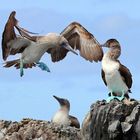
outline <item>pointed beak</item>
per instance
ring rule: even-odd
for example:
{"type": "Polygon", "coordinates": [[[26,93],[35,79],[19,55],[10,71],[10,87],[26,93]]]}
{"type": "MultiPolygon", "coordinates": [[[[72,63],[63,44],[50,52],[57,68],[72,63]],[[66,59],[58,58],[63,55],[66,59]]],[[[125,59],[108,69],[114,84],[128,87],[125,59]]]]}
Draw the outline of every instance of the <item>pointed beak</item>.
{"type": "Polygon", "coordinates": [[[108,47],[106,43],[102,44],[99,46],[104,47],[108,47]]]}
{"type": "Polygon", "coordinates": [[[63,100],[60,98],[54,95],[53,96],[60,104],[61,105],[63,100]]]}
{"type": "Polygon", "coordinates": [[[61,46],[68,50],[77,55],[79,54],[68,44],[61,46]]]}

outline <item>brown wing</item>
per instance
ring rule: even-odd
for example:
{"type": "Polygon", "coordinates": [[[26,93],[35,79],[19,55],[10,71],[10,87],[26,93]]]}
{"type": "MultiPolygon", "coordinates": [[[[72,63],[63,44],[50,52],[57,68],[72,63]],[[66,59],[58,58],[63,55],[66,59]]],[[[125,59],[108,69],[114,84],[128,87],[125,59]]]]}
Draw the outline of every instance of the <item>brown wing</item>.
{"type": "Polygon", "coordinates": [[[17,53],[22,53],[27,46],[31,43],[31,41],[27,39],[22,37],[23,36],[17,36],[15,32],[14,27],[18,26],[17,25],[17,21],[18,22],[16,18],[15,17],[16,12],[14,10],[10,15],[4,29],[4,31],[2,35],[2,50],[3,58],[5,61],[10,54],[13,55],[15,55],[17,53]]]}
{"type": "Polygon", "coordinates": [[[71,122],[70,126],[78,128],[80,128],[80,124],[77,118],[73,116],[69,115],[70,122],[71,122]]]}
{"type": "Polygon", "coordinates": [[[107,83],[105,78],[105,74],[102,68],[101,72],[102,78],[104,82],[104,83],[107,87],[107,83]]]}
{"type": "Polygon", "coordinates": [[[123,65],[120,63],[120,66],[119,71],[122,77],[129,89],[132,87],[132,76],[128,68],[123,65]]]}
{"type": "MultiPolygon", "coordinates": [[[[76,49],[80,51],[80,55],[86,59],[92,62],[93,61],[98,62],[96,61],[101,61],[103,56],[103,51],[99,44],[93,35],[86,30],[83,26],[76,22],[73,22],[64,29],[61,33],[68,41],[72,48],[76,49]]],[[[53,63],[54,62],[55,62],[63,59],[66,55],[68,51],[66,49],[57,47],[57,48],[49,50],[48,52],[51,53],[53,63]]]]}
{"type": "Polygon", "coordinates": [[[10,52],[10,48],[8,46],[8,42],[15,39],[16,37],[15,30],[14,32],[14,27],[17,23],[17,19],[16,21],[15,16],[16,12],[14,10],[10,15],[8,20],[5,26],[4,31],[2,35],[2,55],[4,60],[6,60],[10,52]]]}

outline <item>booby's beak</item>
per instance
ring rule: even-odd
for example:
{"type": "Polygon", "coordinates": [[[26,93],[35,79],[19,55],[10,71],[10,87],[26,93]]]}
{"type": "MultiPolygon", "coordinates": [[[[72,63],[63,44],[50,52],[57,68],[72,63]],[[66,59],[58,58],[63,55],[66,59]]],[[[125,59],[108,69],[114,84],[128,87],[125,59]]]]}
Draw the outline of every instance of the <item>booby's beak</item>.
{"type": "Polygon", "coordinates": [[[100,45],[102,47],[107,47],[108,48],[107,44],[105,43],[100,45]]]}
{"type": "Polygon", "coordinates": [[[62,45],[62,47],[68,50],[77,55],[79,54],[67,43],[67,44],[62,45]]]}
{"type": "Polygon", "coordinates": [[[61,104],[59,105],[63,105],[64,99],[58,97],[54,95],[52,96],[61,104]]]}

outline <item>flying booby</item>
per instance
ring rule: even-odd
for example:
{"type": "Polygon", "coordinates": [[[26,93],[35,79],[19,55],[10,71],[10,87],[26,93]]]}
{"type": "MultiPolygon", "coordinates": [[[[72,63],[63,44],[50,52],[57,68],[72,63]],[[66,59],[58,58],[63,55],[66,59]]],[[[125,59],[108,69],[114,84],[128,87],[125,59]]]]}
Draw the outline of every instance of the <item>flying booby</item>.
{"type": "Polygon", "coordinates": [[[36,37],[36,41],[32,41],[32,38],[34,38],[27,33],[31,33],[30,32],[20,27],[16,18],[15,17],[16,12],[14,10],[10,15],[5,27],[2,37],[2,51],[3,59],[6,60],[9,55],[14,55],[18,53],[21,53],[21,58],[16,60],[8,61],[5,63],[5,67],[9,67],[14,66],[17,68],[20,68],[20,75],[23,76],[23,68],[32,68],[32,67],[37,65],[43,70],[50,71],[46,64],[40,61],[41,58],[44,54],[46,52],[51,48],[59,47],[59,48],[63,47],[63,48],[68,50],[74,53],[75,54],[77,54],[71,47],[68,42],[62,35],[54,33],[48,33],[47,35],[43,36],[38,36],[36,37]],[[21,35],[16,35],[14,27],[18,30],[21,35]],[[24,37],[22,36],[26,36],[26,38],[24,37]]]}
{"type": "Polygon", "coordinates": [[[59,102],[60,106],[60,108],[53,117],[52,120],[52,122],[60,125],[70,126],[78,128],[80,128],[80,124],[77,118],[73,116],[69,115],[70,108],[70,104],[68,100],[66,99],[60,98],[56,96],[52,96],[59,102]]]}
{"type": "Polygon", "coordinates": [[[21,58],[13,61],[9,61],[5,63],[5,67],[9,67],[14,66],[17,68],[20,68],[21,74],[20,74],[22,77],[23,73],[23,68],[32,68],[32,67],[37,65],[43,70],[49,71],[49,69],[46,64],[42,63],[44,62],[39,62],[43,54],[46,52],[50,53],[53,62],[56,62],[61,60],[64,59],[68,52],[71,51],[76,54],[78,54],[73,50],[79,50],[82,57],[91,62],[93,61],[97,62],[102,60],[103,52],[100,46],[100,45],[93,35],[86,30],[83,26],[76,22],[73,22],[66,27],[60,34],[52,33],[50,33],[44,36],[34,36],[28,35],[32,33],[26,30],[27,29],[21,28],[18,24],[18,22],[15,17],[16,12],[14,10],[10,15],[5,27],[3,34],[2,41],[2,47],[3,59],[6,60],[9,55],[14,55],[18,53],[21,53],[21,58]],[[15,32],[14,27],[17,29],[20,34],[21,35],[16,35],[15,32]]]}
{"type": "Polygon", "coordinates": [[[111,93],[111,96],[108,97],[107,102],[115,98],[119,99],[120,101],[125,98],[124,97],[125,95],[128,99],[129,98],[128,93],[132,92],[131,91],[130,89],[132,85],[132,76],[128,68],[121,64],[119,60],[118,59],[121,53],[121,47],[119,42],[115,39],[108,39],[105,44],[104,44],[100,46],[109,48],[109,50],[108,52],[104,54],[102,61],[102,70],[101,75],[102,73],[102,78],[105,84],[108,88],[110,93],[111,93]]]}

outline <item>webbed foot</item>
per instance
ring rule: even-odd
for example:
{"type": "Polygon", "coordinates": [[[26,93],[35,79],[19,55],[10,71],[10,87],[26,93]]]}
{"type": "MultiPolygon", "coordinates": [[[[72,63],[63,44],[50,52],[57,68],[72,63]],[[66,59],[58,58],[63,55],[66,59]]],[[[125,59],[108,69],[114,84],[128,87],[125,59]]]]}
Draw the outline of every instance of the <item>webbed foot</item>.
{"type": "Polygon", "coordinates": [[[22,77],[24,74],[23,65],[23,61],[24,60],[20,59],[20,76],[22,77]]]}
{"type": "Polygon", "coordinates": [[[116,96],[112,96],[114,95],[110,96],[109,96],[106,101],[108,103],[112,100],[116,98],[116,96]]]}
{"type": "Polygon", "coordinates": [[[123,93],[122,96],[116,96],[115,98],[119,100],[120,101],[121,101],[125,98],[123,93]]]}
{"type": "Polygon", "coordinates": [[[50,72],[50,70],[46,64],[42,62],[38,62],[37,65],[39,67],[44,71],[50,72]]]}

